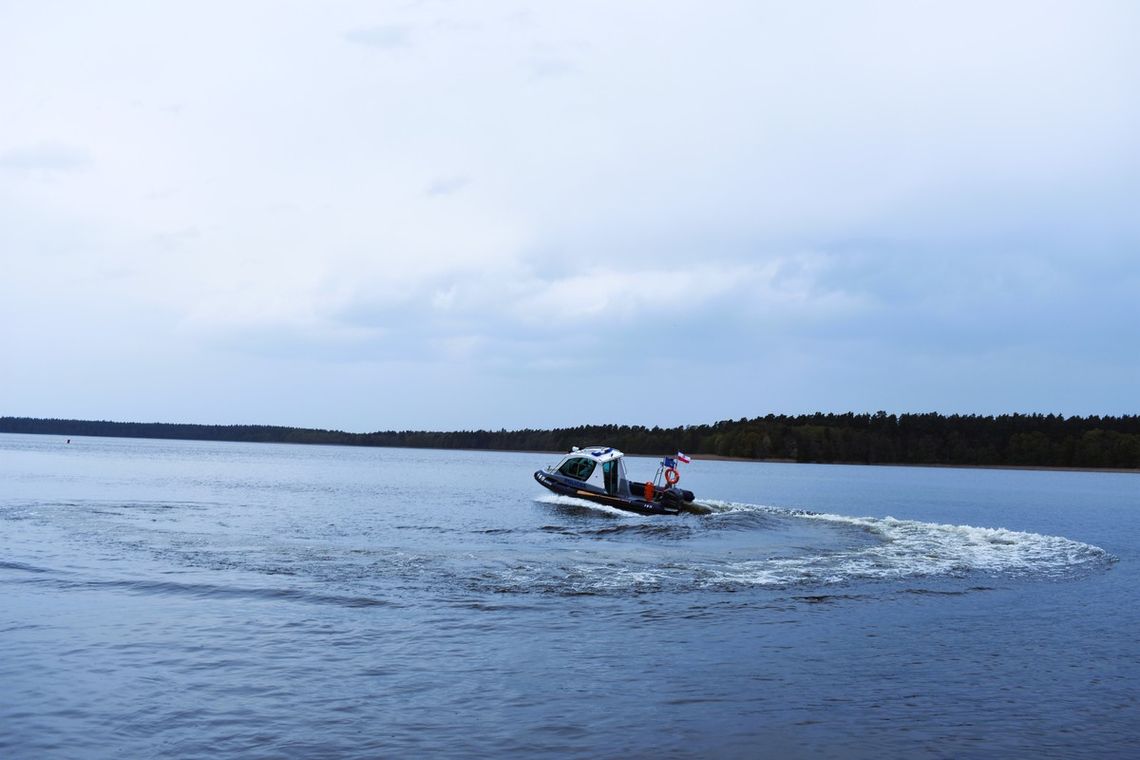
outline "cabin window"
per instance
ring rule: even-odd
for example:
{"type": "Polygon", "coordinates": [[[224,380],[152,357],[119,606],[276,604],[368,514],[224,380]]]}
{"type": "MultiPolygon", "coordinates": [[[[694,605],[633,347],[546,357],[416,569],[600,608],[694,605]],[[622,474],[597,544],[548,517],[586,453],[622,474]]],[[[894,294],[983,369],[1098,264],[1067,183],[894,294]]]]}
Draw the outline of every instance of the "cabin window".
{"type": "Polygon", "coordinates": [[[605,484],[605,492],[612,496],[617,496],[618,490],[618,461],[615,459],[611,459],[602,464],[602,473],[605,484]]]}
{"type": "Polygon", "coordinates": [[[582,457],[570,458],[560,466],[559,472],[566,476],[580,480],[587,480],[593,472],[596,465],[595,461],[591,459],[582,457]]]}

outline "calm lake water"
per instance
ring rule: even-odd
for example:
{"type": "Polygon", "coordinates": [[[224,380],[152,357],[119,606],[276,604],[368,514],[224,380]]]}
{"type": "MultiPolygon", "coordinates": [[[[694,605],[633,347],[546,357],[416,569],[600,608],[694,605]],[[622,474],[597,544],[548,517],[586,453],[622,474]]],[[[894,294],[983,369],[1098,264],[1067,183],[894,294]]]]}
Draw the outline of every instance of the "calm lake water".
{"type": "MultiPolygon", "coordinates": [[[[533,471],[558,459],[552,455],[269,445],[0,435],[0,756],[15,758],[520,756],[635,757],[1135,757],[1140,741],[1140,476],[1132,474],[796,465],[696,461],[684,467],[682,484],[718,510],[707,516],[639,517],[552,496],[531,479],[533,471]]],[[[653,460],[630,458],[631,477],[652,475],[653,460]]]]}

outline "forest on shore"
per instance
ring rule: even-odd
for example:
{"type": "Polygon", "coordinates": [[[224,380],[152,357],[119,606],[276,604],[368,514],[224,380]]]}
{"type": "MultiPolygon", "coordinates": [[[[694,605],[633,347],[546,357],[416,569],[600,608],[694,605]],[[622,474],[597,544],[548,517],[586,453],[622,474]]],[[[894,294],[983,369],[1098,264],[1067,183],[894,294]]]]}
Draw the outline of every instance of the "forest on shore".
{"type": "Polygon", "coordinates": [[[572,446],[607,444],[630,454],[659,455],[682,451],[690,455],[822,463],[834,463],[1140,469],[1140,415],[1067,417],[1053,414],[945,415],[934,413],[894,415],[882,411],[872,414],[774,415],[668,428],[620,425],[594,425],[571,428],[476,431],[383,431],[367,433],[261,425],[210,425],[0,417],[0,433],[111,437],[422,448],[533,451],[566,451],[572,446]]]}

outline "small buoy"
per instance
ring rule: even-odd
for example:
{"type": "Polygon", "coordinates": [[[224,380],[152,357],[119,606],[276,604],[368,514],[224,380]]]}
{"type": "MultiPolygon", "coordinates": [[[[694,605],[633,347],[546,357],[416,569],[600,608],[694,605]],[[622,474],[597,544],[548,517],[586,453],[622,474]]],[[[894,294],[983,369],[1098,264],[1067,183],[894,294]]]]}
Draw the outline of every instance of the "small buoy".
{"type": "Polygon", "coordinates": [[[665,475],[665,479],[669,486],[675,485],[680,480],[679,472],[674,468],[670,467],[665,469],[664,473],[665,475]]]}

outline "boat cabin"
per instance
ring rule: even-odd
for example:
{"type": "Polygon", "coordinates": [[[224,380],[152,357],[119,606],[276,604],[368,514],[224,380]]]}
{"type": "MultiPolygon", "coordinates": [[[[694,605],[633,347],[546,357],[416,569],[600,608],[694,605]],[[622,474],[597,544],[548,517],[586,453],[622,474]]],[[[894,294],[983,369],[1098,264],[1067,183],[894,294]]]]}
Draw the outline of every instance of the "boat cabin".
{"type": "Polygon", "coordinates": [[[628,497],[630,493],[622,452],[610,447],[595,446],[572,449],[559,463],[548,470],[552,474],[556,473],[571,481],[578,481],[586,488],[592,488],[612,496],[628,497]]]}

